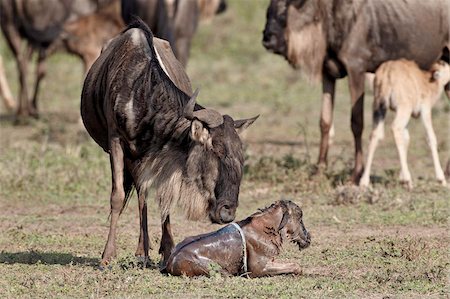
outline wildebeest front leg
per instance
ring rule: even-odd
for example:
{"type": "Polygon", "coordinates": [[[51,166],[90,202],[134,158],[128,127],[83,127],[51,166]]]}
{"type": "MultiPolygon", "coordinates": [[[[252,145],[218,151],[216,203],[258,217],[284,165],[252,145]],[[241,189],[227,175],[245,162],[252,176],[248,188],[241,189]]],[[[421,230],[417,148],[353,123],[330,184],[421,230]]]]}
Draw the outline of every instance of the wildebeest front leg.
{"type": "Polygon", "coordinates": [[[351,124],[352,132],[354,137],[355,149],[355,164],[352,177],[352,181],[357,184],[358,183],[363,171],[363,164],[362,141],[362,135],[364,123],[364,117],[363,113],[364,103],[364,72],[354,72],[349,71],[349,87],[350,91],[352,108],[351,113],[351,124]]]}
{"type": "Polygon", "coordinates": [[[171,252],[174,245],[173,237],[171,231],[170,221],[170,217],[169,215],[164,219],[162,219],[162,235],[159,253],[162,254],[162,261],[161,265],[163,266],[166,264],[171,252]]]}
{"type": "Polygon", "coordinates": [[[37,101],[40,84],[43,78],[45,77],[46,73],[45,60],[46,56],[45,49],[40,49],[37,63],[36,72],[36,76],[35,87],[33,96],[32,101],[32,105],[30,110],[30,114],[36,117],[38,116],[38,112],[37,101]]]}
{"type": "Polygon", "coordinates": [[[335,79],[331,77],[324,73],[322,81],[323,87],[322,102],[321,117],[320,122],[321,134],[320,149],[318,162],[319,170],[322,168],[325,168],[327,161],[327,157],[329,145],[330,135],[330,129],[332,128],[333,122],[334,95],[335,91],[335,79]]]}
{"type": "Polygon", "coordinates": [[[285,274],[293,274],[298,275],[302,274],[302,270],[301,269],[297,264],[293,263],[283,263],[275,261],[269,261],[261,271],[252,273],[251,272],[250,277],[271,276],[285,274]]]}
{"type": "Polygon", "coordinates": [[[144,267],[148,261],[149,243],[148,227],[147,212],[147,206],[145,198],[145,194],[140,193],[138,196],[139,205],[140,229],[140,234],[138,246],[135,255],[140,258],[143,258],[144,267]]]}
{"type": "Polygon", "coordinates": [[[123,184],[124,178],[124,156],[119,137],[114,137],[110,139],[110,158],[112,177],[112,190],[110,200],[111,205],[110,224],[110,228],[108,238],[102,257],[101,266],[106,266],[116,254],[116,236],[117,224],[124,201],[125,195],[123,184]]]}

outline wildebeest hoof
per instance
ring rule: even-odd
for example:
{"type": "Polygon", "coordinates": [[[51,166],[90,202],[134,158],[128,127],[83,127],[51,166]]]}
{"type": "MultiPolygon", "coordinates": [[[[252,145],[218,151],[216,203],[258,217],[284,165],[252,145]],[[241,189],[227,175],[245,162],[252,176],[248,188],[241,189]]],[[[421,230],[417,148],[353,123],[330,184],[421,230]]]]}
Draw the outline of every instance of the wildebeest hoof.
{"type": "Polygon", "coordinates": [[[99,271],[110,270],[112,269],[112,266],[110,265],[100,264],[97,268],[99,271]]]}

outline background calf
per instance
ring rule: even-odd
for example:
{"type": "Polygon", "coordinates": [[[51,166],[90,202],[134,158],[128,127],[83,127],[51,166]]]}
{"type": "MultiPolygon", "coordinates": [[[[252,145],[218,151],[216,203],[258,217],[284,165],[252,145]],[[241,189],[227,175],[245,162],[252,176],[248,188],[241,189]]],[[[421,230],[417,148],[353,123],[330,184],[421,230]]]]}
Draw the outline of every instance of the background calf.
{"type": "Polygon", "coordinates": [[[361,186],[369,186],[371,166],[378,141],[384,138],[384,121],[387,107],[397,112],[391,127],[393,132],[401,164],[400,180],[408,184],[408,188],[412,188],[412,182],[407,163],[407,151],[409,143],[409,136],[407,125],[411,116],[417,117],[420,115],[427,133],[427,140],[431,150],[437,180],[446,186],[445,176],[438,157],[437,142],[431,119],[431,109],[440,97],[444,87],[450,80],[450,65],[443,61],[435,62],[429,71],[422,71],[414,61],[402,60],[384,62],[377,70],[375,75],[374,90],[373,119],[373,130],[371,134],[366,168],[360,182],[361,186]]]}

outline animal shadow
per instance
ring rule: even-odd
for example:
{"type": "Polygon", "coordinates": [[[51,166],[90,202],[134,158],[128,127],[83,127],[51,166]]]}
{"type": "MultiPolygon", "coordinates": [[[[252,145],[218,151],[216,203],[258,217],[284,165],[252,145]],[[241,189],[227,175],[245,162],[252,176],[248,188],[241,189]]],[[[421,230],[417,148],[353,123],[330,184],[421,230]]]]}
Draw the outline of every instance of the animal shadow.
{"type": "Polygon", "coordinates": [[[99,261],[99,258],[78,257],[68,253],[48,252],[30,251],[24,252],[0,252],[0,263],[7,264],[26,264],[30,265],[34,264],[57,265],[75,265],[90,266],[94,267],[98,265],[99,261]]]}

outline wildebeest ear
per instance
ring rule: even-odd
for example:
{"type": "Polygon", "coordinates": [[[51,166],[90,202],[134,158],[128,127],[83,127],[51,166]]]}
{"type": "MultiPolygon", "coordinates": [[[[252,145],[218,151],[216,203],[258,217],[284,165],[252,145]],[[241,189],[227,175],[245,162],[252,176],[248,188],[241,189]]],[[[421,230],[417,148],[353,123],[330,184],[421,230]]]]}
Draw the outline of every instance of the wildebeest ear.
{"type": "Polygon", "coordinates": [[[283,209],[283,215],[282,219],[278,228],[278,232],[279,231],[285,227],[289,219],[289,213],[287,209],[283,209]]]}
{"type": "Polygon", "coordinates": [[[252,118],[239,120],[234,121],[234,127],[238,134],[242,133],[245,129],[251,125],[259,116],[259,115],[256,116],[252,118]]]}
{"type": "Polygon", "coordinates": [[[192,121],[190,135],[192,140],[193,140],[204,145],[209,149],[213,148],[212,147],[212,139],[207,128],[205,128],[202,122],[196,119],[192,121]]]}

